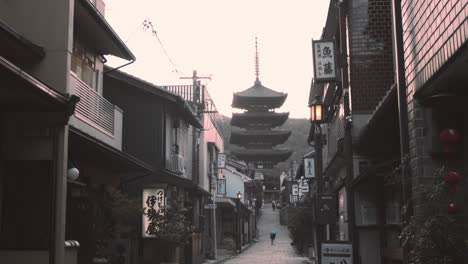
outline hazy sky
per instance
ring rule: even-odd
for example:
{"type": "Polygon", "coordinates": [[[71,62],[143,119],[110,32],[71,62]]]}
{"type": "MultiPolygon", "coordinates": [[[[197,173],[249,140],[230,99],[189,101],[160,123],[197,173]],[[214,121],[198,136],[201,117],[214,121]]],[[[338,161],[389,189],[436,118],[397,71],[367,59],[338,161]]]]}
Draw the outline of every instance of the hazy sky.
{"type": "MultiPolygon", "coordinates": [[[[238,0],[234,1],[220,0],[106,0],[106,18],[119,35],[127,44],[137,58],[136,62],[122,70],[158,85],[173,84],[188,84],[190,80],[179,80],[183,76],[191,77],[193,70],[197,70],[199,76],[212,76],[212,81],[204,80],[221,114],[230,116],[233,111],[231,105],[233,93],[249,88],[254,84],[255,76],[254,66],[255,44],[255,36],[259,36],[260,78],[263,85],[274,90],[288,93],[288,98],[280,111],[290,111],[290,117],[308,117],[307,101],[312,75],[312,55],[311,40],[320,38],[327,14],[329,0],[238,0]],[[156,38],[149,30],[144,30],[142,24],[145,19],[151,21],[169,56],[175,66],[168,59],[156,38]]],[[[110,60],[111,65],[118,66],[122,61],[110,60]]]]}

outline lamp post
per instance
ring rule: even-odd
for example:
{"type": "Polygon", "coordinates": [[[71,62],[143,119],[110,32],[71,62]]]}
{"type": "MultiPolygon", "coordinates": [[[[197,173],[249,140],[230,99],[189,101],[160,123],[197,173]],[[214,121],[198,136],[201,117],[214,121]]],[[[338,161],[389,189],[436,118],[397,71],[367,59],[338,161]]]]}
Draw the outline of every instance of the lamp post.
{"type": "MultiPolygon", "coordinates": [[[[315,170],[317,190],[316,194],[317,196],[323,194],[323,188],[322,165],[322,134],[321,125],[324,121],[324,106],[318,95],[315,100],[310,105],[310,121],[314,127],[314,137],[315,159],[316,161],[315,170]]],[[[314,234],[316,258],[319,264],[321,264],[321,252],[322,230],[322,226],[316,224],[316,227],[313,232],[314,234]]],[[[312,191],[309,185],[310,190],[309,191],[310,196],[312,196],[312,191]]]]}
{"type": "Polygon", "coordinates": [[[242,222],[240,203],[242,198],[242,194],[239,190],[236,196],[237,196],[236,202],[237,212],[237,240],[237,248],[239,253],[241,253],[242,249],[241,240],[241,220],[242,222]]]}

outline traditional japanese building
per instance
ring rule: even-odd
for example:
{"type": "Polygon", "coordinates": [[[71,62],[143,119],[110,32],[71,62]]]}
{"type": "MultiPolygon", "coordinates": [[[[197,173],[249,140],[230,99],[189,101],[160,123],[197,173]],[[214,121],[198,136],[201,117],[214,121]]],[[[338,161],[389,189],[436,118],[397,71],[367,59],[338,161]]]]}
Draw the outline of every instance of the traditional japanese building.
{"type": "Polygon", "coordinates": [[[284,161],[290,157],[292,151],[285,149],[279,149],[274,146],[284,143],[291,136],[291,131],[274,129],[283,125],[288,118],[289,112],[281,113],[275,112],[275,109],[281,107],[287,97],[286,93],[277,92],[262,85],[259,79],[258,52],[256,54],[256,79],[253,86],[243,91],[234,94],[233,98],[232,107],[246,110],[242,113],[234,113],[231,120],[231,125],[242,129],[234,129],[231,134],[230,143],[242,147],[231,150],[233,155],[258,169],[270,169],[279,162],[284,161]]]}

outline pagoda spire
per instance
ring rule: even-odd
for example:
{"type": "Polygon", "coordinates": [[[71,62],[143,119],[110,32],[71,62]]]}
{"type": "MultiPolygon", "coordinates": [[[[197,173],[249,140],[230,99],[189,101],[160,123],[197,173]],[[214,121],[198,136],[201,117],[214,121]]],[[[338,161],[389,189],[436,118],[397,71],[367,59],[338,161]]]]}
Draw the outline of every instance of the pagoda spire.
{"type": "Polygon", "coordinates": [[[255,71],[256,77],[255,84],[260,84],[259,75],[259,62],[258,45],[258,39],[256,35],[255,40],[255,71]]]}

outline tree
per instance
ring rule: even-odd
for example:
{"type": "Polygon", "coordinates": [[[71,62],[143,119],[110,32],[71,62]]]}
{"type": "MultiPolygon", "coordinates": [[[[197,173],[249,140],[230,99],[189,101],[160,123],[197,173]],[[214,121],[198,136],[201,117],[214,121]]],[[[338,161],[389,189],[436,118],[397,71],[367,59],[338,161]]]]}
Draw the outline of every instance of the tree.
{"type": "Polygon", "coordinates": [[[144,214],[149,217],[149,225],[153,227],[148,230],[148,233],[156,238],[181,245],[187,244],[192,236],[194,229],[190,222],[189,218],[187,217],[188,209],[181,206],[175,201],[173,201],[169,204],[160,208],[156,211],[149,208],[144,208],[144,214]]]}

